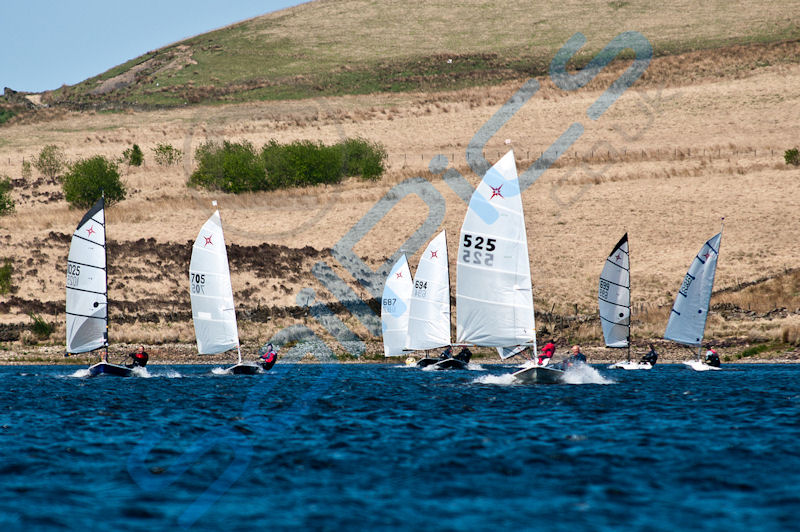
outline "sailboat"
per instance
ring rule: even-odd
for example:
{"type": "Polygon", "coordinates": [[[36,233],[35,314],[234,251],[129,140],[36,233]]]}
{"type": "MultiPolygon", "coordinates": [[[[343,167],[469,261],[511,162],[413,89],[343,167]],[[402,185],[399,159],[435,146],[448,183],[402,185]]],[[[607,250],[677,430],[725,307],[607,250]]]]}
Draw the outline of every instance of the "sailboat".
{"type": "Polygon", "coordinates": [[[602,328],[606,346],[610,348],[627,348],[627,360],[610,365],[608,369],[622,369],[629,370],[652,369],[657,357],[653,349],[644,357],[649,360],[636,362],[631,360],[630,338],[631,324],[630,260],[628,238],[627,232],[615,246],[606,260],[599,279],[598,304],[602,328]]]}
{"type": "Polygon", "coordinates": [[[227,255],[219,210],[217,209],[202,227],[193,245],[191,260],[189,269],[190,281],[190,293],[193,320],[199,354],[219,354],[236,348],[238,356],[238,363],[225,369],[227,373],[252,375],[258,373],[259,368],[256,364],[243,362],[240,345],[227,255]]]}
{"type": "Polygon", "coordinates": [[[101,197],[84,215],[73,234],[68,259],[66,282],[66,355],[89,352],[103,348],[103,354],[100,362],[89,367],[90,376],[104,374],[119,376],[131,376],[132,368],[108,362],[108,303],[107,262],[104,197],[101,197]]]}
{"type": "Polygon", "coordinates": [[[698,351],[696,360],[683,362],[689,367],[698,371],[719,370],[720,368],[708,365],[701,360],[702,343],[714,281],[722,234],[722,229],[718,234],[707,241],[693,261],[677,294],[676,299],[671,311],[664,337],[675,342],[689,346],[696,346],[698,351]]]}
{"type": "Polygon", "coordinates": [[[385,357],[401,356],[406,353],[405,349],[407,344],[412,286],[412,280],[406,256],[404,253],[394,265],[387,278],[382,295],[381,314],[382,332],[385,357]]]}
{"type": "MultiPolygon", "coordinates": [[[[407,346],[408,351],[425,351],[451,346],[450,329],[451,322],[449,266],[445,231],[441,231],[428,245],[421,256],[414,278],[410,306],[407,346]]],[[[455,358],[441,359],[437,357],[426,357],[417,361],[411,356],[406,363],[421,368],[436,364],[436,369],[466,369],[467,364],[455,358]]]]}
{"type": "MultiPolygon", "coordinates": [[[[500,353],[512,354],[522,346],[532,346],[536,352],[535,323],[527,239],[519,184],[513,150],[509,150],[494,166],[487,171],[472,196],[461,228],[457,264],[456,306],[457,310],[457,344],[499,348],[500,353]]],[[[516,379],[523,382],[557,382],[564,372],[544,367],[534,367],[520,370],[513,374],[516,379]]]]}

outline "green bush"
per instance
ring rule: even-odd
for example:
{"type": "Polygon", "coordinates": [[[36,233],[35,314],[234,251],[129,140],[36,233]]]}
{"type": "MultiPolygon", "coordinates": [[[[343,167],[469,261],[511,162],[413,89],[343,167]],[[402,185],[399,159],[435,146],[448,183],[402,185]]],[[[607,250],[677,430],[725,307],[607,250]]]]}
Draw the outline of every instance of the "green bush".
{"type": "Polygon", "coordinates": [[[14,110],[6,108],[2,109],[0,109],[0,125],[1,125],[9,120],[15,116],[16,114],[14,110]]]}
{"type": "Polygon", "coordinates": [[[178,164],[180,162],[182,155],[182,151],[175,148],[169,144],[158,144],[157,147],[151,149],[153,150],[156,163],[161,166],[170,166],[178,164]]]}
{"type": "Polygon", "coordinates": [[[0,267],[0,294],[5,294],[9,293],[12,289],[11,279],[13,272],[13,264],[11,259],[5,257],[3,267],[0,267]]]}
{"type": "Polygon", "coordinates": [[[143,153],[138,145],[134,144],[132,147],[127,149],[123,151],[122,159],[130,166],[141,166],[143,162],[144,158],[143,153]]]}
{"type": "Polygon", "coordinates": [[[33,321],[33,324],[31,326],[31,331],[40,339],[47,339],[52,333],[54,328],[52,324],[46,321],[39,315],[37,315],[31,312],[29,315],[33,321]]]}
{"type": "Polygon", "coordinates": [[[365,179],[376,180],[385,172],[385,162],[388,156],[385,148],[378,143],[371,143],[363,138],[347,139],[343,144],[344,154],[344,173],[348,176],[361,176],[365,179]]]}
{"type": "Polygon", "coordinates": [[[189,181],[190,185],[226,192],[236,193],[259,190],[263,189],[265,176],[263,166],[251,143],[244,141],[237,143],[225,141],[220,145],[212,140],[199,146],[196,151],[195,156],[199,167],[191,174],[189,181]]]}
{"type": "Polygon", "coordinates": [[[4,176],[0,178],[0,216],[8,214],[14,211],[15,206],[14,201],[10,198],[10,193],[13,187],[10,177],[4,176]]]}
{"type": "Polygon", "coordinates": [[[784,156],[786,164],[790,164],[796,166],[800,166],[800,151],[796,148],[790,149],[785,152],[784,156]]]}
{"type": "Polygon", "coordinates": [[[46,145],[41,150],[33,164],[38,171],[47,177],[54,179],[64,167],[66,164],[66,157],[63,151],[55,145],[46,145]]]}
{"type": "Polygon", "coordinates": [[[62,187],[66,199],[72,206],[80,208],[89,208],[104,193],[107,206],[122,200],[126,198],[126,190],[120,178],[118,168],[116,164],[99,155],[86,159],[81,159],[70,166],[63,179],[62,187]]]}
{"type": "Polygon", "coordinates": [[[290,187],[337,183],[341,181],[343,174],[343,151],[340,145],[327,146],[306,141],[296,141],[287,145],[281,145],[272,139],[261,151],[261,159],[264,165],[266,174],[266,189],[271,190],[290,187]]]}

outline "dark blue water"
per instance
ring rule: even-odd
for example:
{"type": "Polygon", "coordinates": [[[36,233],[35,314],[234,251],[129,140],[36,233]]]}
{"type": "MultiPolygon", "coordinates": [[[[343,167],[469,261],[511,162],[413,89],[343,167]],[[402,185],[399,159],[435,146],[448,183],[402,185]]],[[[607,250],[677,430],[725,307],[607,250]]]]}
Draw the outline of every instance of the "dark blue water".
{"type": "Polygon", "coordinates": [[[783,530],[796,528],[800,505],[800,365],[727,366],[724,372],[696,373],[678,366],[660,365],[650,372],[613,372],[598,367],[599,375],[580,385],[508,385],[508,367],[488,366],[485,372],[430,372],[383,365],[277,365],[270,373],[253,377],[214,375],[209,367],[150,367],[150,378],[80,378],[68,367],[0,367],[0,529],[5,530],[249,530],[264,529],[363,530],[367,529],[474,530],[507,528],[553,530],[783,530]]]}

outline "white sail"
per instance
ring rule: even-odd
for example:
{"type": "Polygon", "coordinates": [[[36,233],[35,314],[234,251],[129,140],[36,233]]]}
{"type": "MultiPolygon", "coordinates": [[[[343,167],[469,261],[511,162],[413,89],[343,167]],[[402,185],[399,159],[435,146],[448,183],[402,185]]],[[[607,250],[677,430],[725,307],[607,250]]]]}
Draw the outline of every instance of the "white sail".
{"type": "Polygon", "coordinates": [[[598,298],[600,318],[606,346],[616,348],[624,348],[629,346],[630,334],[630,269],[627,232],[616,245],[606,261],[600,276],[598,298]]]}
{"type": "Polygon", "coordinates": [[[722,231],[705,243],[692,263],[679,291],[672,309],[664,337],[670,340],[687,345],[700,346],[703,338],[714,280],[722,233],[722,231]]]}
{"type": "Polygon", "coordinates": [[[395,264],[388,276],[385,284],[382,299],[381,315],[384,349],[385,357],[402,355],[406,345],[408,334],[411,295],[412,291],[412,280],[406,256],[402,255],[395,264]]]}
{"type": "Polygon", "coordinates": [[[104,199],[100,198],[83,217],[73,234],[68,259],[66,282],[66,348],[68,353],[83,353],[107,346],[107,285],[104,199]]]}
{"type": "Polygon", "coordinates": [[[199,354],[216,354],[238,347],[239,341],[234,303],[227,255],[219,211],[215,211],[201,229],[193,246],[189,272],[190,276],[190,289],[193,319],[199,354]]]}
{"type": "Polygon", "coordinates": [[[457,262],[457,342],[492,347],[512,346],[535,341],[535,323],[527,240],[519,185],[513,151],[509,152],[489,169],[473,194],[461,229],[457,262]]]}
{"type": "Polygon", "coordinates": [[[422,255],[414,277],[410,306],[407,348],[411,350],[426,350],[450,345],[450,292],[448,258],[445,231],[441,231],[429,244],[422,255]]]}

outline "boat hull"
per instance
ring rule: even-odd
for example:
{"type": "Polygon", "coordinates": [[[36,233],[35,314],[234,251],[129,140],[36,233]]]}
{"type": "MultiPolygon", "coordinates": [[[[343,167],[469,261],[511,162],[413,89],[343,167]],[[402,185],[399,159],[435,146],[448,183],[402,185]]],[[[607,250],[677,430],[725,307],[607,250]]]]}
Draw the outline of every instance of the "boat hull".
{"type": "Polygon", "coordinates": [[[457,359],[451,358],[452,359],[447,359],[436,362],[433,366],[434,370],[468,370],[468,364],[462,361],[457,359]]]}
{"type": "Polygon", "coordinates": [[[245,363],[240,363],[242,364],[237,364],[226,369],[226,372],[231,373],[237,375],[254,375],[259,373],[259,366],[253,364],[245,363]]]}
{"type": "Polygon", "coordinates": [[[608,369],[638,370],[649,370],[653,368],[653,365],[649,363],[634,362],[619,362],[608,366],[608,369]]]}
{"type": "Polygon", "coordinates": [[[431,365],[436,364],[441,361],[440,360],[439,358],[432,358],[428,357],[420,360],[415,363],[416,367],[420,368],[424,368],[431,365]]]}
{"type": "Polygon", "coordinates": [[[522,369],[512,374],[516,381],[527,384],[557,384],[564,383],[563,378],[565,371],[549,367],[539,366],[534,366],[522,369]]]}
{"type": "Polygon", "coordinates": [[[711,366],[702,361],[684,361],[683,364],[689,368],[698,371],[718,371],[722,368],[719,367],[711,366]]]}
{"type": "Polygon", "coordinates": [[[89,367],[90,376],[109,375],[123,377],[128,377],[132,375],[132,370],[128,367],[105,362],[101,362],[89,367]]]}

